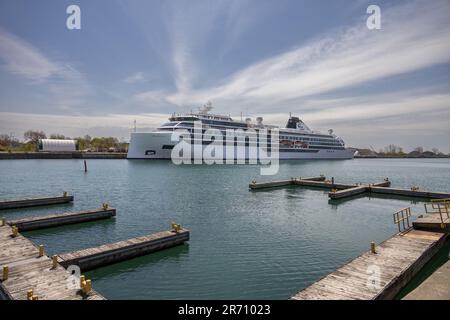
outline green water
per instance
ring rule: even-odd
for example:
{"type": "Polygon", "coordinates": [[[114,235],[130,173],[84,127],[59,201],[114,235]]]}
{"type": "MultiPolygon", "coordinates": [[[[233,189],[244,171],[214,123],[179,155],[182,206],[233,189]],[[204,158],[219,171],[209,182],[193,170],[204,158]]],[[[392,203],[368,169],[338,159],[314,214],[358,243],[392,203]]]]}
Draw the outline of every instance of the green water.
{"type": "Polygon", "coordinates": [[[89,173],[84,174],[82,160],[17,160],[0,161],[0,199],[42,195],[52,195],[67,191],[75,195],[75,203],[67,205],[21,210],[4,211],[0,213],[9,219],[27,216],[95,208],[106,202],[117,209],[116,219],[26,233],[36,244],[45,244],[48,254],[61,253],[148,234],[168,229],[173,220],[192,230],[189,244],[110,266],[88,273],[95,289],[110,299],[285,299],[355,256],[368,249],[371,241],[381,242],[397,231],[392,219],[393,211],[410,205],[414,214],[423,213],[423,202],[404,198],[360,197],[338,203],[330,203],[326,191],[299,188],[288,188],[254,192],[248,191],[248,183],[254,179],[259,181],[324,174],[329,177],[334,176],[338,182],[377,182],[388,176],[395,187],[419,186],[424,189],[450,192],[450,159],[357,159],[344,161],[302,161],[282,162],[278,176],[259,176],[259,166],[176,166],[166,161],[88,160],[89,173]]]}

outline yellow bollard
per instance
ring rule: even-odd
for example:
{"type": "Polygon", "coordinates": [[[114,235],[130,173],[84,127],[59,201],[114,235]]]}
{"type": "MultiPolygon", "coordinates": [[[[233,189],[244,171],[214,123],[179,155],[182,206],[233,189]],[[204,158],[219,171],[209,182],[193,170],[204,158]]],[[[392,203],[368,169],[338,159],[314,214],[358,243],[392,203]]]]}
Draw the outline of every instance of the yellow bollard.
{"type": "Polygon", "coordinates": [[[58,260],[56,255],[53,255],[52,258],[52,269],[57,269],[58,264],[58,260]]]}
{"type": "Polygon", "coordinates": [[[17,226],[13,226],[12,229],[12,237],[17,237],[18,235],[18,230],[17,226]]]}
{"type": "Polygon", "coordinates": [[[38,257],[40,257],[44,256],[44,247],[43,245],[39,245],[38,253],[38,257]]]}
{"type": "Polygon", "coordinates": [[[63,193],[63,197],[67,197],[68,194],[67,191],[64,191],[63,193]]]}
{"type": "Polygon", "coordinates": [[[37,295],[33,295],[31,300],[39,300],[39,299],[37,295]]]}
{"type": "Polygon", "coordinates": [[[86,276],[82,275],[80,277],[80,287],[83,288],[83,284],[85,281],[85,277],[86,276]]]}
{"type": "Polygon", "coordinates": [[[181,230],[181,226],[180,224],[172,223],[171,226],[172,231],[176,233],[177,233],[181,230]]]}
{"type": "Polygon", "coordinates": [[[5,226],[6,222],[5,224],[5,219],[3,216],[0,220],[0,227],[1,227],[5,226]]]}
{"type": "Polygon", "coordinates": [[[9,267],[7,266],[3,266],[3,272],[2,281],[4,281],[8,280],[9,274],[9,267]]]}
{"type": "Polygon", "coordinates": [[[27,291],[27,300],[33,300],[33,295],[34,297],[33,290],[31,289],[27,291]]]}
{"type": "Polygon", "coordinates": [[[108,203],[103,203],[102,206],[103,210],[107,210],[109,206],[108,203]]]}
{"type": "Polygon", "coordinates": [[[92,285],[91,280],[86,280],[84,283],[84,287],[82,289],[85,294],[89,294],[90,293],[92,289],[92,285]]]}
{"type": "Polygon", "coordinates": [[[370,245],[371,251],[372,254],[376,254],[377,253],[376,251],[376,247],[375,242],[371,242],[371,247],[370,245]]]}

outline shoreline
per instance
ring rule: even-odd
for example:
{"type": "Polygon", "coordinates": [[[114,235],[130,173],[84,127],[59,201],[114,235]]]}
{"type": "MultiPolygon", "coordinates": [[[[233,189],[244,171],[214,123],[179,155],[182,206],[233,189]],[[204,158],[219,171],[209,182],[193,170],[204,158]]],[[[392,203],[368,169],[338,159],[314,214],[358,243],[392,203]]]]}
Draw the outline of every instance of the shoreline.
{"type": "Polygon", "coordinates": [[[22,160],[31,159],[126,159],[128,153],[91,152],[0,152],[0,160],[22,160]]]}
{"type": "MultiPolygon", "coordinates": [[[[0,160],[22,160],[31,159],[127,159],[127,153],[109,152],[82,152],[76,151],[78,152],[0,152],[0,160]]],[[[354,156],[354,159],[449,159],[450,155],[448,156],[443,156],[429,157],[425,156],[421,157],[401,156],[396,157],[394,156],[354,156]]]]}

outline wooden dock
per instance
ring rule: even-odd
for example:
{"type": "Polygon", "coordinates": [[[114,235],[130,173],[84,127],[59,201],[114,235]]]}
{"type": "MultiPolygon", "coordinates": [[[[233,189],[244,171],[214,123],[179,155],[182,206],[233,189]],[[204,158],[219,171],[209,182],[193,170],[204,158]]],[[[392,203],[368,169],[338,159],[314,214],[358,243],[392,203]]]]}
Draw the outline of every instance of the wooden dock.
{"type": "Polygon", "coordinates": [[[252,190],[270,188],[282,187],[287,186],[294,185],[296,180],[313,181],[324,181],[326,180],[325,176],[319,176],[317,177],[295,178],[284,180],[266,182],[262,182],[258,183],[255,181],[251,181],[253,182],[249,184],[249,188],[252,190]]]}
{"type": "Polygon", "coordinates": [[[423,190],[412,190],[408,189],[390,188],[374,186],[370,186],[370,192],[374,193],[383,194],[397,195],[401,196],[414,197],[430,199],[439,199],[450,198],[450,193],[439,192],[435,192],[423,190]]]}
{"type": "Polygon", "coordinates": [[[444,232],[450,232],[450,219],[444,215],[441,220],[441,216],[437,213],[433,213],[431,214],[425,214],[420,216],[413,222],[413,226],[415,229],[424,230],[430,230],[444,232]]]}
{"type": "Polygon", "coordinates": [[[73,224],[106,219],[116,216],[116,209],[110,208],[101,208],[99,209],[86,211],[76,212],[70,212],[66,213],[49,215],[45,216],[32,217],[15,220],[10,220],[6,222],[8,225],[17,227],[19,231],[28,231],[73,224]]]}
{"type": "Polygon", "coordinates": [[[376,254],[369,251],[350,261],[343,266],[290,298],[293,300],[356,300],[393,299],[398,293],[431,258],[444,244],[447,234],[411,229],[402,233],[397,234],[376,247],[376,254]]]}
{"type": "Polygon", "coordinates": [[[44,254],[39,258],[39,248],[26,238],[19,234],[15,237],[11,237],[12,229],[9,225],[0,226],[0,264],[3,268],[3,274],[0,283],[0,299],[24,300],[28,299],[29,290],[33,290],[32,295],[34,299],[43,300],[101,300],[105,298],[99,294],[95,290],[91,290],[89,294],[84,294],[82,290],[70,284],[71,274],[58,263],[54,269],[52,260],[44,254]],[[4,278],[6,265],[7,267],[7,279],[4,278]]]}
{"type": "Polygon", "coordinates": [[[74,198],[73,195],[63,194],[65,195],[52,197],[30,198],[10,200],[0,200],[0,210],[9,209],[13,209],[29,207],[40,206],[60,204],[72,202],[74,198]]]}
{"type": "Polygon", "coordinates": [[[358,187],[354,187],[340,190],[335,192],[331,192],[329,193],[329,197],[332,199],[341,199],[343,198],[358,195],[367,192],[367,187],[365,186],[356,186],[358,187]]]}
{"type": "Polygon", "coordinates": [[[85,249],[78,251],[59,255],[58,260],[60,264],[66,267],[73,265],[79,266],[82,271],[88,271],[99,267],[108,265],[161,250],[183,244],[184,242],[189,241],[189,230],[185,229],[181,229],[178,231],[165,231],[146,236],[131,239],[111,244],[108,244],[93,248],[85,249]]]}
{"type": "Polygon", "coordinates": [[[291,186],[301,186],[306,187],[327,189],[331,191],[328,194],[330,199],[339,199],[350,198],[357,195],[367,194],[371,193],[419,198],[430,199],[441,199],[450,198],[450,193],[421,190],[415,187],[409,189],[391,188],[391,181],[386,178],[383,182],[370,184],[348,184],[336,183],[334,178],[328,180],[323,176],[318,177],[306,178],[292,178],[289,180],[284,180],[258,183],[255,181],[249,184],[249,189],[254,190],[268,188],[291,186]]]}

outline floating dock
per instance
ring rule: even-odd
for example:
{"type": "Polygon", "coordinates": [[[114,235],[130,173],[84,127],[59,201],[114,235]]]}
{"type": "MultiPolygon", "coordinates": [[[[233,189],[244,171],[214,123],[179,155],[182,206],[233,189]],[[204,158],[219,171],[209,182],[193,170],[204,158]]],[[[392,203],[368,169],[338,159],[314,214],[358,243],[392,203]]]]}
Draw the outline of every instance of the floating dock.
{"type": "Polygon", "coordinates": [[[249,184],[249,188],[253,190],[257,189],[272,188],[294,185],[296,180],[313,181],[324,181],[326,180],[325,176],[320,176],[316,177],[296,178],[292,178],[287,180],[283,180],[267,182],[262,182],[258,183],[255,181],[251,181],[253,182],[249,184]]]}
{"type": "Polygon", "coordinates": [[[433,232],[410,229],[402,233],[397,234],[375,247],[376,253],[369,251],[352,260],[332,273],[291,297],[292,300],[357,300],[394,299],[399,292],[445,243],[446,234],[433,232]]]}
{"type": "Polygon", "coordinates": [[[442,217],[437,213],[433,213],[429,214],[426,214],[419,217],[413,222],[413,226],[415,229],[424,230],[431,230],[445,232],[450,232],[450,219],[447,217],[442,217]]]}
{"type": "Polygon", "coordinates": [[[375,193],[384,194],[397,195],[411,197],[415,197],[431,199],[441,199],[450,198],[450,193],[428,191],[416,189],[411,190],[409,189],[389,188],[373,186],[370,188],[370,192],[375,193]]]}
{"type": "Polygon", "coordinates": [[[86,249],[69,253],[61,254],[57,257],[60,264],[66,267],[73,265],[79,266],[82,271],[88,271],[99,267],[108,265],[168,248],[180,245],[189,240],[189,230],[185,229],[180,229],[177,231],[165,231],[146,236],[131,239],[122,241],[116,243],[103,245],[98,247],[86,249]]]}
{"type": "Polygon", "coordinates": [[[450,198],[450,193],[421,190],[415,186],[410,189],[391,188],[391,182],[387,177],[383,182],[371,184],[348,184],[336,183],[334,178],[328,180],[323,176],[318,177],[306,178],[291,178],[290,180],[286,180],[267,182],[258,183],[254,181],[248,185],[251,190],[269,188],[291,186],[298,186],[327,189],[331,191],[328,194],[330,199],[341,199],[351,197],[357,195],[372,193],[410,197],[429,199],[441,199],[450,198]]]}
{"type": "Polygon", "coordinates": [[[6,222],[8,225],[17,227],[19,231],[28,231],[60,226],[79,223],[111,218],[116,215],[116,209],[110,208],[103,208],[94,210],[78,212],[73,212],[43,216],[39,217],[33,217],[25,218],[17,220],[10,220],[6,222]]]}
{"type": "Polygon", "coordinates": [[[65,193],[61,196],[49,197],[34,198],[30,198],[11,200],[0,200],[0,210],[5,209],[13,209],[29,207],[40,206],[60,204],[72,202],[74,200],[74,196],[65,193]]]}
{"type": "MultiPolygon", "coordinates": [[[[73,276],[64,268],[45,255],[42,250],[42,256],[39,247],[35,246],[31,241],[19,234],[13,237],[13,229],[9,225],[0,226],[0,265],[3,270],[0,283],[0,299],[13,300],[101,300],[105,298],[92,289],[87,293],[78,288],[76,284],[71,286],[73,276]]],[[[90,288],[90,281],[88,280],[90,288]]]]}
{"type": "Polygon", "coordinates": [[[349,197],[361,194],[367,192],[367,187],[365,186],[356,186],[358,187],[354,187],[340,190],[335,192],[331,192],[329,193],[329,197],[332,199],[340,199],[345,197],[349,197]]]}
{"type": "Polygon", "coordinates": [[[450,259],[415,289],[403,298],[405,300],[450,300],[450,259]]]}

